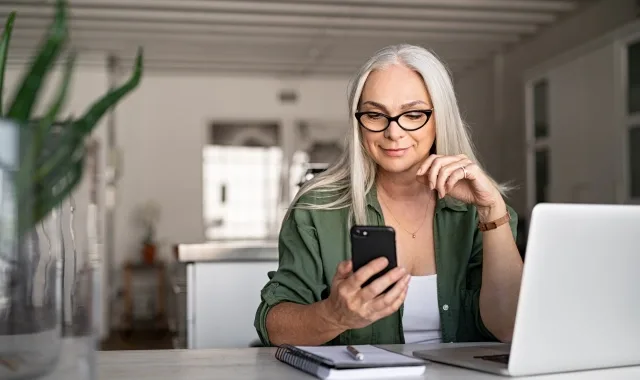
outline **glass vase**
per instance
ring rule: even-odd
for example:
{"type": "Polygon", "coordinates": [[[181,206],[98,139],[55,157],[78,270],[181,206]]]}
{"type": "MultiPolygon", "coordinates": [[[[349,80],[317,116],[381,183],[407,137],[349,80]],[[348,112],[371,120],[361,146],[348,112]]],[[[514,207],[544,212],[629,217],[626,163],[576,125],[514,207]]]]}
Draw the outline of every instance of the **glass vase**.
{"type": "Polygon", "coordinates": [[[19,190],[18,182],[31,182],[34,177],[35,162],[24,159],[31,143],[30,130],[5,120],[0,120],[0,379],[13,379],[36,378],[50,372],[57,364],[60,352],[61,338],[60,312],[61,300],[60,274],[61,270],[62,233],[56,209],[35,226],[29,218],[33,215],[35,194],[19,190]],[[24,227],[20,233],[18,226],[21,222],[24,227]]]}
{"type": "MultiPolygon", "coordinates": [[[[98,280],[97,239],[97,208],[94,195],[96,190],[82,181],[68,197],[59,200],[42,218],[41,200],[49,194],[35,186],[27,186],[30,191],[21,191],[26,183],[34,183],[40,165],[44,162],[53,162],[50,158],[62,144],[67,130],[64,124],[52,125],[46,141],[42,141],[36,159],[29,160],[27,153],[34,143],[31,134],[32,128],[17,125],[6,120],[0,120],[0,379],[95,379],[95,359],[97,331],[96,310],[100,297],[96,296],[98,280]]],[[[81,156],[85,178],[87,173],[86,153],[81,156]]],[[[55,194],[55,185],[50,194],[55,194]]]]}

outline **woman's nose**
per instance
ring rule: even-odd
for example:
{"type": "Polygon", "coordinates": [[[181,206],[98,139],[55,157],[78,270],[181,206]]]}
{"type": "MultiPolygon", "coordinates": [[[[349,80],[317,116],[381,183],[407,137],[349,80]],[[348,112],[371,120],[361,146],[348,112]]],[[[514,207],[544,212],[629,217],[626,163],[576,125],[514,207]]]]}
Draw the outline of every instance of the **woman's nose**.
{"type": "Polygon", "coordinates": [[[392,121],[389,126],[385,131],[385,137],[392,140],[397,140],[401,138],[405,135],[405,131],[400,127],[396,121],[392,121]]]}

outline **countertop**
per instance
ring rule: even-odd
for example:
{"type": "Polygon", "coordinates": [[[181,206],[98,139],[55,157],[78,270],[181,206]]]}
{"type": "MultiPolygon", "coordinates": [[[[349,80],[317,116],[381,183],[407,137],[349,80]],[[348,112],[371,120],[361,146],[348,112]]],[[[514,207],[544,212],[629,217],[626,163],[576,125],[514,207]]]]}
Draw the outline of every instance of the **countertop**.
{"type": "MultiPolygon", "coordinates": [[[[274,348],[243,348],[238,349],[131,351],[107,351],[98,353],[98,379],[140,380],[155,380],[170,379],[175,380],[247,379],[278,380],[309,379],[315,378],[276,360],[274,348]]],[[[535,380],[628,380],[640,378],[640,366],[605,370],[587,371],[534,377],[535,380]]],[[[504,377],[428,362],[426,371],[422,378],[432,380],[488,380],[507,379],[504,377]]],[[[425,346],[413,345],[386,346],[395,351],[410,355],[415,349],[425,349],[425,346]]]]}
{"type": "Polygon", "coordinates": [[[267,241],[262,240],[258,241],[221,241],[193,244],[178,244],[178,261],[183,263],[206,262],[245,262],[268,261],[278,261],[278,254],[277,241],[267,240],[267,241]]]}

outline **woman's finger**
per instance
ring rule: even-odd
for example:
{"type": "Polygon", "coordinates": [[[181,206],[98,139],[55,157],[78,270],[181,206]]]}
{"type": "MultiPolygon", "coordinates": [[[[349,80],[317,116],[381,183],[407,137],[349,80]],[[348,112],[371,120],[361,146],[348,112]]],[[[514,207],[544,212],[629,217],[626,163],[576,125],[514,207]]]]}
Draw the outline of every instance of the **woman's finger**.
{"type": "Polygon", "coordinates": [[[387,293],[380,296],[370,301],[370,306],[371,310],[375,313],[379,313],[392,306],[397,299],[402,296],[402,292],[407,288],[411,275],[407,274],[393,285],[393,286],[387,293]]]}
{"type": "Polygon", "coordinates": [[[350,260],[346,260],[339,263],[336,273],[334,277],[334,280],[342,280],[347,278],[350,276],[352,269],[352,261],[350,260]]]}
{"type": "Polygon", "coordinates": [[[384,302],[377,305],[374,317],[377,320],[388,316],[397,311],[401,306],[405,300],[408,289],[408,285],[411,277],[408,274],[407,277],[397,283],[384,297],[380,297],[376,302],[380,300],[384,302]]]}
{"type": "Polygon", "coordinates": [[[438,189],[438,180],[441,175],[441,169],[446,166],[453,162],[456,162],[460,160],[460,158],[453,156],[442,156],[434,161],[427,173],[429,181],[429,185],[432,190],[438,189]]]}
{"type": "Polygon", "coordinates": [[[374,275],[386,268],[388,264],[388,259],[384,257],[380,257],[373,260],[361,268],[358,269],[348,280],[353,287],[358,289],[370,278],[374,275]]]}
{"type": "Polygon", "coordinates": [[[467,175],[466,179],[473,181],[477,179],[480,174],[481,170],[479,166],[475,163],[471,161],[469,161],[469,163],[465,165],[465,168],[467,175]]]}
{"type": "Polygon", "coordinates": [[[384,275],[369,284],[369,285],[362,289],[361,293],[362,301],[367,302],[375,298],[384,292],[388,288],[395,283],[403,278],[406,274],[406,270],[400,267],[396,267],[384,275]]]}
{"type": "Polygon", "coordinates": [[[442,156],[434,154],[433,154],[432,153],[425,161],[421,166],[418,171],[417,174],[418,176],[426,174],[429,168],[432,164],[435,159],[442,156]]]}
{"type": "Polygon", "coordinates": [[[472,162],[467,159],[461,159],[461,160],[452,162],[442,167],[438,176],[436,187],[441,197],[447,194],[447,192],[452,188],[447,186],[447,182],[453,181],[453,184],[464,178],[464,171],[461,169],[472,162]]]}
{"type": "Polygon", "coordinates": [[[449,176],[444,185],[444,190],[445,194],[449,192],[458,182],[464,179],[464,172],[462,169],[458,168],[453,170],[453,171],[449,176]]]}

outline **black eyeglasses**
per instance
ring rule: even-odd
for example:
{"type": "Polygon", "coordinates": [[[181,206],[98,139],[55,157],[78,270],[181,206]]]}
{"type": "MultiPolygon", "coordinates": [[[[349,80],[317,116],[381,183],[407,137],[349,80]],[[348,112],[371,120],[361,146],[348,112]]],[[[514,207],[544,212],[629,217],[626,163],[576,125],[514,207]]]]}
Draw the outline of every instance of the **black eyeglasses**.
{"type": "Polygon", "coordinates": [[[414,131],[419,129],[426,125],[430,118],[433,112],[433,108],[427,110],[414,110],[405,112],[393,117],[377,112],[356,112],[355,116],[361,126],[370,131],[375,132],[381,132],[387,129],[394,120],[404,131],[414,131]]]}

